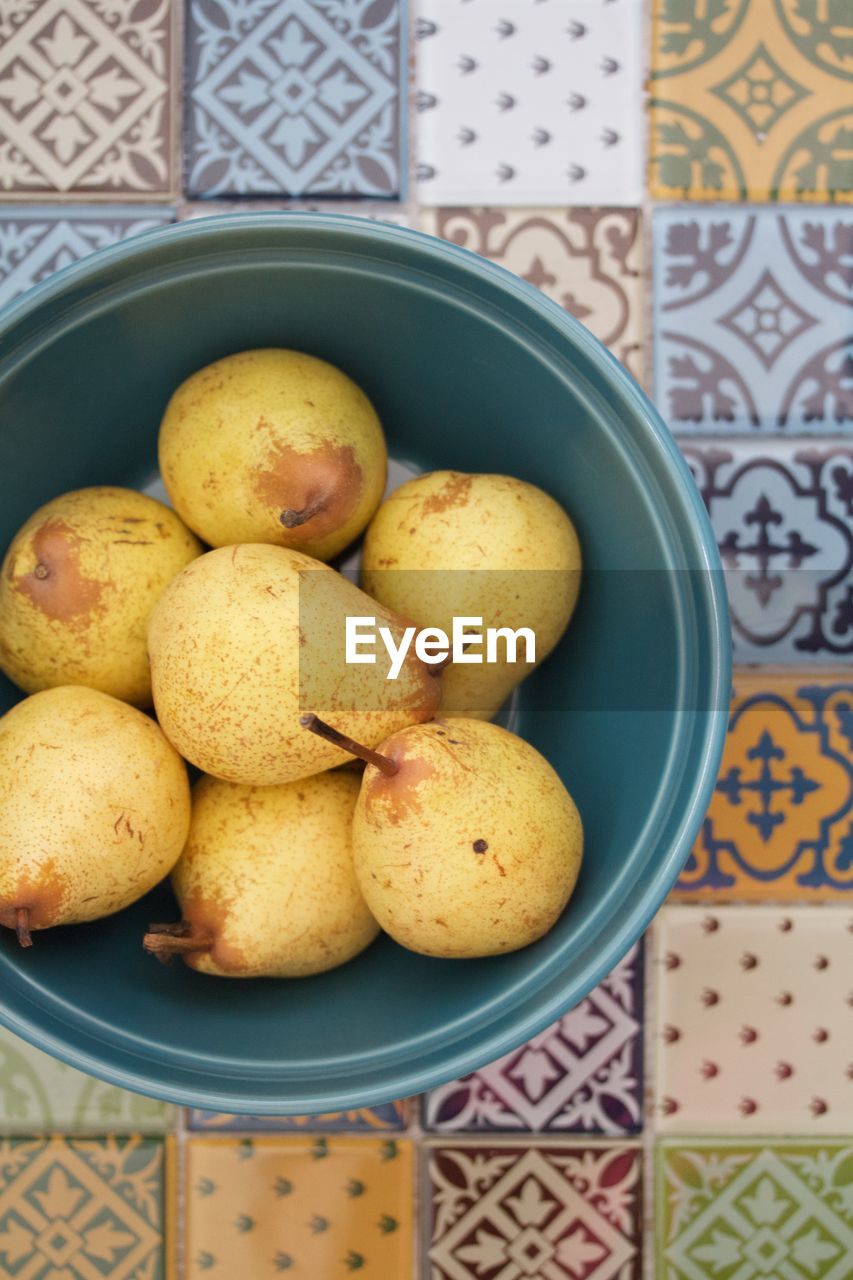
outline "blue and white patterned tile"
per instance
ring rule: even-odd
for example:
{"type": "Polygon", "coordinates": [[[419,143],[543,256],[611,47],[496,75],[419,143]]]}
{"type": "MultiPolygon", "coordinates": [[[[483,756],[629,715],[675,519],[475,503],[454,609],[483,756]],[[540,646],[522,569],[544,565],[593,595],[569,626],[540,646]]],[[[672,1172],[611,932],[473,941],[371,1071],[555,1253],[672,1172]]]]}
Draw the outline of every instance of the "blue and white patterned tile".
{"type": "Polygon", "coordinates": [[[611,974],[581,1004],[519,1049],[469,1075],[431,1091],[425,1098],[426,1127],[440,1132],[475,1131],[566,1132],[615,1135],[635,1132],[640,1128],[642,1108],[642,1033],[643,979],[642,946],[633,947],[611,974]]]}
{"type": "Polygon", "coordinates": [[[476,0],[419,0],[417,14],[417,170],[419,199],[427,205],[637,205],[643,195],[642,158],[643,0],[476,0]]]}
{"type": "Polygon", "coordinates": [[[55,271],[105,246],[173,221],[175,216],[171,209],[156,207],[8,207],[0,210],[0,305],[7,303],[33,285],[46,279],[55,271]]]}
{"type": "Polygon", "coordinates": [[[728,440],[706,445],[683,444],[682,449],[706,503],[723,562],[730,605],[734,654],[736,662],[822,665],[844,663],[853,655],[853,447],[785,440],[768,440],[760,443],[728,440]]]}
{"type": "Polygon", "coordinates": [[[186,117],[187,186],[191,197],[240,195],[395,197],[401,190],[401,0],[251,0],[190,0],[188,11],[188,59],[186,117]]]}
{"type": "Polygon", "coordinates": [[[400,226],[409,226],[409,218],[406,208],[396,201],[367,201],[349,202],[335,201],[331,208],[329,202],[253,200],[249,203],[238,200],[202,200],[187,202],[179,209],[178,218],[181,222],[236,212],[244,215],[258,213],[343,213],[400,226]]]}
{"type": "Polygon", "coordinates": [[[674,432],[687,434],[834,434],[853,431],[853,215],[842,208],[767,209],[751,208],[659,209],[654,214],[655,386],[658,401],[674,432]]]}

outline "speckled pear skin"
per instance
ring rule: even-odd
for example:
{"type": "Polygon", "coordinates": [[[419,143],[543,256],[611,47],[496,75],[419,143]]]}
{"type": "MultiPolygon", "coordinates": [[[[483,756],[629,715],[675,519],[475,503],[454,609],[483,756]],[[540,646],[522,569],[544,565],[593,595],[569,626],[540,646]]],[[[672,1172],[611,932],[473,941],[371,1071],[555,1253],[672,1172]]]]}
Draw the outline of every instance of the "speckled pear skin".
{"type": "Polygon", "coordinates": [[[206,773],[229,781],[258,786],[278,785],[328,769],[352,759],[345,752],[299,726],[300,714],[313,711],[359,742],[372,746],[399,728],[432,717],[441,698],[441,679],[410,653],[397,681],[386,680],[387,665],[347,665],[344,660],[344,615],[375,615],[399,635],[404,625],[333,569],[299,552],[264,544],[249,544],[213,550],[192,563],[173,581],[152,615],[149,640],[155,706],[161,727],[182,755],[206,773]]]}
{"type": "Polygon", "coordinates": [[[391,778],[368,764],[353,822],[355,869],[368,905],[381,926],[400,944],[422,954],[448,958],[467,958],[512,952],[541,938],[558,919],[574,889],[583,853],[582,823],[573,801],[552,767],[530,744],[496,725],[474,719],[444,718],[394,734],[377,749],[400,766],[391,778]]]}
{"type": "Polygon", "coordinates": [[[330,560],[360,534],[381,500],[386,481],[387,451],[381,424],[367,396],[342,371],[315,357],[295,351],[273,348],[246,351],[218,360],[195,373],[176,390],[167,407],[160,429],[159,455],[162,477],[172,502],[187,524],[213,548],[252,541],[292,547],[323,560],[330,560]],[[287,529],[280,519],[285,510],[303,511],[319,497],[323,508],[304,523],[287,529]]]}
{"type": "Polygon", "coordinates": [[[86,685],[143,708],[151,705],[150,677],[145,635],[151,610],[172,578],[203,550],[199,542],[170,508],[147,496],[126,488],[94,487],[70,492],[49,502],[30,517],[12,540],[0,572],[0,667],[25,693],[66,684],[86,685]]]}
{"type": "MultiPolygon", "coordinates": [[[[367,593],[422,627],[436,626],[451,634],[453,616],[483,617],[485,627],[531,627],[536,633],[536,666],[554,649],[569,623],[580,590],[581,550],[574,526],[562,507],[541,489],[514,478],[497,475],[436,471],[405,482],[384,501],[371,522],[364,543],[362,585],[367,593]]],[[[494,664],[449,666],[444,673],[443,714],[492,719],[518,682],[534,667],[502,660],[494,664]]]]}
{"type": "Polygon", "coordinates": [[[190,822],[190,794],[185,765],[151,717],[101,692],[71,685],[40,692],[18,703],[0,721],[0,924],[14,928],[16,907],[29,908],[31,930],[89,921],[116,912],[143,896],[172,870],[183,848],[190,822]]]}
{"type": "Polygon", "coordinates": [[[185,962],[202,973],[231,977],[301,977],[338,967],[362,951],[380,931],[366,905],[355,876],[352,852],[352,819],[361,781],[355,773],[334,771],[282,786],[262,788],[239,786],[208,777],[200,779],[194,788],[192,822],[186,848],[173,873],[173,883],[184,918],[195,931],[208,932],[213,936],[212,950],[185,955],[185,962]]]}

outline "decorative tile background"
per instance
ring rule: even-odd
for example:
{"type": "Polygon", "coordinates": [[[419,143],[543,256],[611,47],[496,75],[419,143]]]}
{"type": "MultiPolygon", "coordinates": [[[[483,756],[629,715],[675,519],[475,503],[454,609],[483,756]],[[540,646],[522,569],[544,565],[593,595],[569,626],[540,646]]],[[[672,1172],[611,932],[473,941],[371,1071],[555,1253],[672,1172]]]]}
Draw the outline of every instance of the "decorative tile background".
{"type": "Polygon", "coordinates": [[[788,431],[790,435],[850,433],[853,414],[853,210],[659,209],[655,215],[655,391],[673,429],[682,433],[714,434],[788,431]]]}
{"type": "Polygon", "coordinates": [[[610,6],[597,0],[475,0],[417,0],[417,195],[424,204],[468,205],[478,203],[507,205],[636,204],[641,196],[642,117],[639,109],[643,65],[641,0],[611,0],[610,6]]]}
{"type": "Polygon", "coordinates": [[[793,911],[766,906],[700,911],[688,906],[666,906],[657,919],[655,961],[658,971],[656,1104],[660,1131],[684,1133],[850,1133],[853,1129],[853,1065],[851,1061],[853,903],[847,908],[800,907],[793,911]]]}
{"type": "Polygon", "coordinates": [[[201,1131],[236,1131],[253,1132],[276,1131],[333,1131],[348,1132],[388,1130],[401,1130],[406,1127],[408,1114],[405,1102],[394,1102],[371,1108],[312,1116],[282,1117],[235,1115],[192,1109],[187,1114],[189,1128],[201,1131]]]}
{"type": "Polygon", "coordinates": [[[848,201],[853,195],[853,159],[850,149],[852,123],[849,16],[843,0],[731,0],[653,0],[650,188],[658,199],[848,201]]]}
{"type": "Polygon", "coordinates": [[[853,887],[853,679],[846,676],[818,676],[776,672],[738,672],[736,678],[729,728],[720,774],[704,825],[673,895],[684,900],[746,901],[766,899],[789,902],[851,898],[853,887]]]}

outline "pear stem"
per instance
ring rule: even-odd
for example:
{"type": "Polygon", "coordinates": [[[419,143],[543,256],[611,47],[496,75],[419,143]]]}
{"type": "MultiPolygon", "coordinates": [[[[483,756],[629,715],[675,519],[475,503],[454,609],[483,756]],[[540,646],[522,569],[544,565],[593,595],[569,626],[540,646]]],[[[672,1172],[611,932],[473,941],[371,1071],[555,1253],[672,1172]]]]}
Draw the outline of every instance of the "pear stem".
{"type": "Polygon", "coordinates": [[[26,948],[33,946],[29,925],[29,908],[23,907],[15,908],[16,933],[18,941],[21,947],[26,948]]]}
{"type": "Polygon", "coordinates": [[[378,769],[387,777],[395,776],[399,770],[399,765],[393,760],[355,741],[348,736],[343,734],[322,720],[314,712],[300,716],[300,724],[305,728],[378,769]]]}
{"type": "Polygon", "coordinates": [[[280,515],[280,521],[285,528],[289,529],[301,526],[320,513],[326,506],[326,496],[318,496],[307,503],[305,507],[300,509],[286,508],[280,515]]]}
{"type": "Polygon", "coordinates": [[[194,932],[191,924],[185,920],[174,924],[151,924],[143,939],[143,946],[146,951],[167,962],[173,955],[207,951],[211,949],[213,939],[208,932],[194,932]]]}

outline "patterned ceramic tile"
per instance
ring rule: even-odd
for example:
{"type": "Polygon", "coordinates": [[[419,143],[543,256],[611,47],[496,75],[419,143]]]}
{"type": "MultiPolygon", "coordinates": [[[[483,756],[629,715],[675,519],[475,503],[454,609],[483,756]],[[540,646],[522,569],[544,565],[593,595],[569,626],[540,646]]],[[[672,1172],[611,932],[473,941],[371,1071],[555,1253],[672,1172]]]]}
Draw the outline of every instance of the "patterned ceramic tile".
{"type": "Polygon", "coordinates": [[[187,1112],[188,1124],[191,1129],[203,1131],[236,1131],[251,1132],[274,1131],[335,1131],[346,1132],[389,1130],[401,1130],[406,1127],[408,1115],[406,1102],[400,1101],[374,1107],[344,1112],[302,1116],[269,1116],[235,1115],[192,1109],[187,1112]]]}
{"type": "Polygon", "coordinates": [[[640,1126],[642,1087],[642,949],[635,946],[610,975],[579,1006],[521,1048],[467,1076],[430,1092],[425,1099],[426,1124],[434,1130],[507,1130],[583,1132],[614,1134],[636,1131],[640,1126]]]}
{"type": "Polygon", "coordinates": [[[639,378],[641,371],[642,253],[639,210],[624,209],[463,209],[445,208],[422,210],[422,229],[472,250],[496,262],[537,286],[590,328],[639,378]]]}
{"type": "Polygon", "coordinates": [[[160,1280],[165,1275],[163,1258],[164,1206],[164,1143],[139,1137],[100,1139],[50,1138],[14,1138],[0,1140],[0,1164],[4,1173],[0,1186],[0,1274],[17,1280],[160,1280]]]}
{"type": "Polygon", "coordinates": [[[185,1280],[208,1276],[225,1278],[270,1276],[283,1272],[325,1280],[336,1280],[353,1272],[372,1280],[408,1280],[411,1274],[413,1225],[413,1170],[410,1144],[403,1141],[332,1137],[294,1137],[242,1139],[204,1136],[190,1139],[187,1150],[186,1176],[185,1280]]]}
{"type": "Polygon", "coordinates": [[[400,10],[398,0],[251,0],[190,0],[188,10],[190,59],[187,116],[188,189],[194,195],[262,194],[395,196],[400,190],[400,10]]]}
{"type": "Polygon", "coordinates": [[[172,221],[174,216],[171,210],[154,207],[88,208],[78,206],[69,208],[0,208],[0,305],[4,304],[58,269],[106,245],[172,221]]]}
{"type": "Polygon", "coordinates": [[[639,1149],[603,1144],[594,1147],[482,1145],[428,1147],[426,1154],[432,1216],[428,1255],[430,1280],[591,1280],[636,1280],[640,1273],[639,1226],[641,1159],[639,1149]]]}
{"type": "Polygon", "coordinates": [[[419,199],[434,205],[638,204],[642,190],[641,162],[643,117],[640,109],[643,54],[641,0],[509,0],[419,0],[417,28],[417,169],[419,199]]]}
{"type": "Polygon", "coordinates": [[[672,896],[680,899],[802,901],[853,898],[853,682],[850,678],[743,671],[736,674],[734,698],[720,774],[703,828],[672,896]]]}
{"type": "Polygon", "coordinates": [[[171,98],[172,62],[175,49],[172,0],[5,0],[0,6],[0,191],[6,198],[57,193],[130,195],[138,198],[169,194],[174,186],[173,106],[171,98]]]}
{"type": "Polygon", "coordinates": [[[661,1131],[685,1133],[853,1133],[853,1070],[850,1029],[853,988],[850,961],[853,950],[853,908],[798,906],[791,910],[771,906],[703,908],[670,905],[659,914],[654,929],[658,981],[656,1103],[661,1131]]]}
{"type": "Polygon", "coordinates": [[[329,201],[321,202],[254,200],[250,203],[239,200],[221,201],[203,200],[182,203],[178,211],[178,220],[185,221],[237,212],[243,215],[255,213],[284,212],[324,212],[345,213],[402,226],[409,225],[408,213],[403,205],[389,200],[373,203],[363,200],[354,203],[335,201],[332,206],[329,201]]]}
{"type": "Polygon", "coordinates": [[[817,209],[717,209],[657,210],[654,219],[655,327],[655,387],[658,400],[675,432],[705,434],[789,431],[791,435],[851,431],[853,409],[853,211],[817,209]]]}
{"type": "Polygon", "coordinates": [[[0,1132],[30,1134],[54,1130],[94,1133],[136,1132],[150,1134],[163,1134],[171,1124],[174,1114],[172,1108],[160,1102],[117,1088],[77,1071],[27,1044],[5,1029],[0,1027],[0,1132]]]}
{"type": "Polygon", "coordinates": [[[849,14],[846,0],[653,0],[653,26],[650,184],[653,196],[664,199],[820,201],[853,199],[853,96],[851,92],[849,14]]]}
{"type": "Polygon", "coordinates": [[[853,1146],[840,1141],[789,1142],[780,1140],[764,1145],[722,1141],[679,1144],[667,1141],[656,1151],[656,1194],[658,1227],[655,1238],[656,1274],[661,1280],[756,1280],[849,1280],[853,1243],[853,1146]]]}
{"type": "Polygon", "coordinates": [[[711,446],[682,446],[706,502],[723,559],[730,602],[735,661],[813,664],[841,663],[853,653],[853,449],[772,440],[759,444],[727,441],[711,446]]]}

